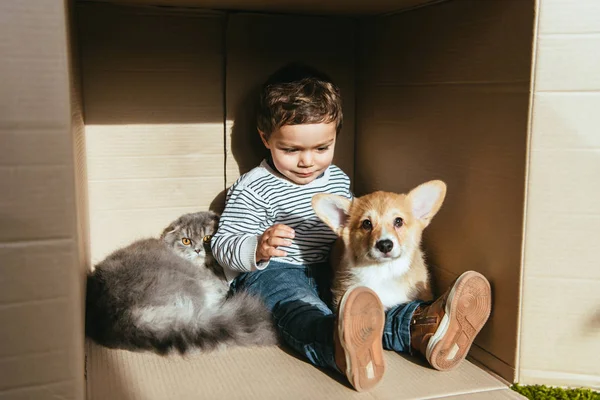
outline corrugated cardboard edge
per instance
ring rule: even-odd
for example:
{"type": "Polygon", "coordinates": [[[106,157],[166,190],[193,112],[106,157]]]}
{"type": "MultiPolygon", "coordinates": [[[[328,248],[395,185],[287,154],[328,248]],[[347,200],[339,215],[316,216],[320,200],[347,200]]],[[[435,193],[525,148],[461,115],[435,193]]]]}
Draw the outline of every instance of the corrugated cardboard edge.
{"type": "Polygon", "coordinates": [[[509,383],[509,377],[516,377],[516,369],[476,344],[473,344],[469,352],[469,360],[480,367],[484,369],[489,373],[495,376],[499,379],[509,383]]]}
{"type": "MultiPolygon", "coordinates": [[[[337,16],[341,15],[354,16],[360,15],[375,16],[406,11],[427,6],[444,0],[410,0],[382,1],[383,6],[378,6],[375,1],[364,6],[364,1],[357,0],[349,1],[339,0],[323,2],[308,2],[301,0],[286,0],[282,1],[274,0],[248,1],[240,0],[117,0],[121,3],[137,6],[145,6],[149,4],[153,6],[165,6],[229,10],[245,12],[270,13],[309,15],[337,16]]],[[[115,0],[82,0],[84,1],[107,2],[115,2],[115,0]]]]}
{"type": "Polygon", "coordinates": [[[531,163],[531,142],[533,126],[533,113],[535,93],[537,51],[539,26],[540,0],[535,0],[535,14],[533,31],[532,58],[530,86],[530,95],[528,119],[528,128],[526,146],[526,157],[525,168],[524,191],[522,235],[521,258],[519,304],[517,323],[517,347],[515,350],[515,359],[514,382],[519,382],[520,376],[520,370],[522,338],[521,335],[523,312],[525,275],[524,271],[525,265],[526,240],[527,224],[527,211],[529,196],[529,183],[531,163]]]}
{"type": "Polygon", "coordinates": [[[75,202],[77,218],[76,232],[77,236],[78,260],[77,270],[80,282],[78,303],[80,306],[78,331],[81,335],[81,364],[76,367],[76,371],[82,371],[83,379],[82,396],[85,396],[86,376],[86,358],[84,345],[85,327],[85,317],[86,275],[91,268],[90,261],[91,250],[89,228],[89,217],[85,131],[85,127],[83,111],[83,104],[79,46],[77,39],[75,24],[75,2],[66,0],[66,28],[67,50],[69,66],[71,116],[71,128],[73,152],[75,202]]]}
{"type": "Polygon", "coordinates": [[[507,388],[507,389],[494,390],[486,391],[470,394],[465,394],[454,396],[441,397],[438,399],[453,400],[496,400],[519,399],[527,399],[518,393],[507,388]]]}
{"type": "MultiPolygon", "coordinates": [[[[71,127],[75,176],[75,187],[77,222],[77,231],[79,254],[79,265],[84,272],[90,269],[89,217],[87,179],[87,172],[85,130],[83,111],[83,103],[79,51],[77,36],[74,31],[75,23],[74,2],[70,1],[67,4],[67,33],[70,81],[71,127]]],[[[85,298],[85,279],[82,277],[82,298],[85,298]]]]}
{"type": "Polygon", "coordinates": [[[70,133],[72,137],[71,155],[73,162],[73,189],[75,197],[76,226],[74,228],[78,264],[72,272],[75,280],[73,288],[72,305],[78,312],[73,316],[76,342],[72,344],[76,349],[73,370],[77,372],[77,389],[83,398],[85,391],[85,352],[84,343],[85,330],[84,326],[85,314],[85,277],[88,269],[90,244],[89,239],[88,211],[87,202],[87,181],[86,166],[84,154],[85,150],[85,129],[82,108],[82,101],[79,71],[77,67],[78,63],[78,50],[74,41],[73,23],[74,17],[73,13],[74,1],[65,0],[65,40],[67,59],[66,66],[69,76],[69,98],[71,106],[71,120],[70,133]]]}
{"type": "Polygon", "coordinates": [[[401,13],[413,11],[421,8],[430,6],[445,2],[452,1],[450,0],[430,0],[426,1],[402,8],[390,11],[387,11],[376,15],[376,17],[382,17],[400,14],[401,13]]]}

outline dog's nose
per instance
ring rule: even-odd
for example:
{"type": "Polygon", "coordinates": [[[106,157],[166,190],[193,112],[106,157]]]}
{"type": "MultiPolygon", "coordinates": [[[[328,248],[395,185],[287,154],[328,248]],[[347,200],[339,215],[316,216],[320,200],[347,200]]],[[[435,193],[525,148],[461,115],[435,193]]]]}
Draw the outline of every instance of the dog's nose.
{"type": "Polygon", "coordinates": [[[383,253],[385,254],[391,251],[393,247],[393,243],[392,241],[388,239],[384,239],[377,242],[376,245],[377,249],[378,249],[383,253]]]}

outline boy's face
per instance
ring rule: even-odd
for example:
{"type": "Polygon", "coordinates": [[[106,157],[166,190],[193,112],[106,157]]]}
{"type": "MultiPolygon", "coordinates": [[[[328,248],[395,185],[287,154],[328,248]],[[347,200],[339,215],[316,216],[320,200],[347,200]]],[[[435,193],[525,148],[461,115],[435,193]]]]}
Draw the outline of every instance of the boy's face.
{"type": "Polygon", "coordinates": [[[336,127],[335,122],[327,123],[288,125],[283,126],[278,130],[273,132],[268,141],[261,131],[260,135],[265,146],[270,150],[274,164],[278,171],[291,181],[300,185],[308,184],[317,178],[332,163],[336,138],[336,127]]]}

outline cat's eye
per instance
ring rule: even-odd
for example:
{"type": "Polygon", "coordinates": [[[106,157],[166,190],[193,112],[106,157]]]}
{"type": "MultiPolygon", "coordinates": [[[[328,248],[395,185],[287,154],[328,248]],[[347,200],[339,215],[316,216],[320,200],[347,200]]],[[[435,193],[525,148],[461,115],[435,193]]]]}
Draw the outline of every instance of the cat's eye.
{"type": "Polygon", "coordinates": [[[394,226],[397,228],[401,227],[403,224],[403,219],[399,217],[398,217],[396,218],[395,218],[394,222],[394,226]]]}
{"type": "Polygon", "coordinates": [[[191,240],[188,238],[182,238],[182,243],[187,246],[189,246],[191,244],[191,240]]]}
{"type": "Polygon", "coordinates": [[[203,242],[205,243],[209,243],[212,237],[212,235],[207,235],[203,237],[203,242]]]}
{"type": "Polygon", "coordinates": [[[371,221],[368,219],[366,219],[362,221],[361,225],[363,229],[368,230],[370,231],[373,227],[371,221]]]}

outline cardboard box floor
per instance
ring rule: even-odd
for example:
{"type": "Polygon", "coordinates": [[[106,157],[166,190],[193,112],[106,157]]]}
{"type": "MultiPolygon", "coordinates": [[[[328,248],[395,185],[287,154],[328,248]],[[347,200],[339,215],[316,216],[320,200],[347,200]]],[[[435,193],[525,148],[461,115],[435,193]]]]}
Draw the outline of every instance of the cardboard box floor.
{"type": "Polygon", "coordinates": [[[444,373],[433,370],[417,360],[406,358],[391,352],[386,353],[387,371],[383,381],[370,393],[356,393],[339,377],[317,368],[277,347],[253,349],[242,348],[228,349],[205,355],[193,355],[183,358],[176,356],[162,358],[151,354],[109,350],[88,342],[87,347],[87,400],[102,400],[223,399],[288,399],[292,400],[335,399],[434,399],[451,397],[481,399],[517,399],[522,397],[508,388],[505,383],[469,362],[465,362],[456,370],[444,373]]]}

